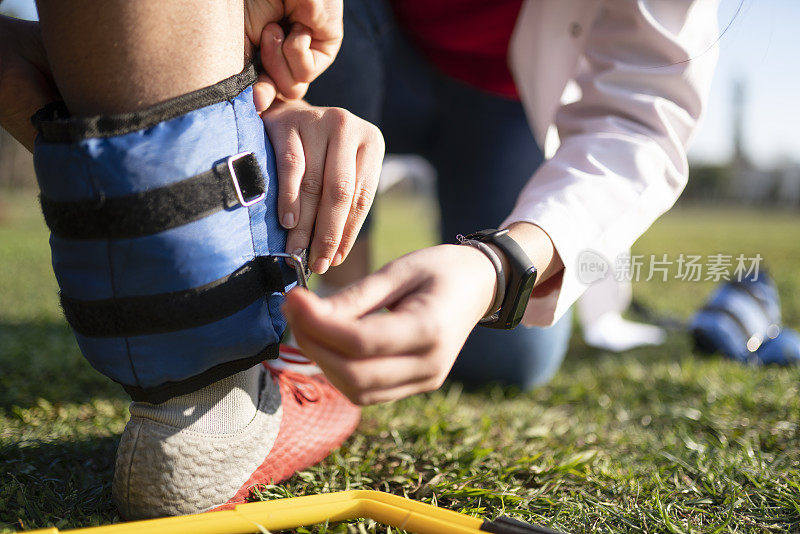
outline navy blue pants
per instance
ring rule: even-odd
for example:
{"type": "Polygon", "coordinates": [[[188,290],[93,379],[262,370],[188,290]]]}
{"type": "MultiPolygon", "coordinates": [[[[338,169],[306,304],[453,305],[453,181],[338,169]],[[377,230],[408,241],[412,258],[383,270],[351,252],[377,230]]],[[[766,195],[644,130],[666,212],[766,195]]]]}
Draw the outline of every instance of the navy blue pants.
{"type": "MultiPolygon", "coordinates": [[[[519,192],[544,158],[531,133],[521,104],[517,101],[486,93],[439,73],[404,39],[385,0],[346,0],[344,21],[345,37],[341,50],[334,63],[310,88],[307,98],[314,105],[342,107],[375,124],[383,131],[389,153],[417,153],[427,158],[437,170],[437,186],[441,217],[441,240],[453,243],[456,235],[498,226],[511,210],[519,192]]],[[[546,329],[520,327],[511,331],[499,331],[478,327],[473,331],[451,372],[451,377],[469,384],[479,384],[494,381],[527,389],[549,380],[558,369],[567,349],[571,328],[571,317],[569,313],[554,326],[546,329]]]]}

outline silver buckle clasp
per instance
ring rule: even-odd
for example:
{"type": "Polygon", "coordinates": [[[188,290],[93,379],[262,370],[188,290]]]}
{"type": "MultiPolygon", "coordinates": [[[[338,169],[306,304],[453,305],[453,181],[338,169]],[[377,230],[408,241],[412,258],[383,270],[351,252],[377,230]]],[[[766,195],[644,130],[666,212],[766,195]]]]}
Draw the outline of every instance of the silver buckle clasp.
{"type": "Polygon", "coordinates": [[[284,258],[287,264],[294,269],[297,280],[299,286],[309,290],[308,282],[308,278],[304,264],[305,263],[303,259],[300,255],[288,253],[275,252],[270,254],[270,255],[275,257],[284,258]]]}
{"type": "Polygon", "coordinates": [[[253,152],[244,152],[227,157],[227,164],[232,183],[238,200],[243,207],[248,207],[262,201],[266,196],[266,191],[253,198],[249,199],[245,199],[235,172],[234,162],[249,155],[253,155],[253,152]]]}

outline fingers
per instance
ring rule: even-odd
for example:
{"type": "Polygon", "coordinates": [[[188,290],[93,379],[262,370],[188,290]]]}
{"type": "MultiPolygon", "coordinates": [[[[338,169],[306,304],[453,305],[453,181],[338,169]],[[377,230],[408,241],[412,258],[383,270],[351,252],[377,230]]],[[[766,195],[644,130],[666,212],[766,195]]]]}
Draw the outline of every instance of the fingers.
{"type": "Polygon", "coordinates": [[[353,200],[347,220],[337,252],[332,262],[333,267],[339,265],[349,254],[357,238],[374,200],[378,184],[384,152],[383,138],[378,129],[374,128],[376,134],[367,139],[366,143],[361,145],[356,158],[357,169],[356,184],[353,200]]]}
{"type": "Polygon", "coordinates": [[[301,137],[305,159],[305,171],[299,186],[299,214],[296,226],[288,233],[286,250],[290,252],[308,248],[311,240],[317,215],[318,207],[323,189],[323,180],[327,146],[327,138],[313,123],[310,128],[300,130],[301,137]]]}
{"type": "Polygon", "coordinates": [[[287,8],[287,14],[290,21],[294,23],[284,46],[284,51],[293,73],[299,80],[310,82],[330,66],[337,54],[341,45],[343,37],[343,2],[339,0],[324,0],[311,2],[297,2],[287,8]],[[295,51],[290,51],[288,46],[295,28],[307,30],[311,38],[307,41],[303,41],[298,45],[306,47],[299,58],[301,63],[296,62],[295,51]]]}
{"type": "Polygon", "coordinates": [[[348,112],[334,108],[326,112],[323,120],[328,122],[327,128],[332,134],[328,143],[323,179],[323,187],[314,230],[314,235],[309,258],[313,271],[319,273],[324,273],[333,261],[341,262],[341,257],[335,256],[352,206],[356,183],[356,160],[357,146],[352,142],[353,136],[349,130],[352,126],[348,120],[348,112]]]}
{"type": "Polygon", "coordinates": [[[305,159],[305,173],[299,187],[299,220],[287,240],[287,251],[310,247],[309,264],[315,273],[322,274],[332,265],[339,265],[350,251],[371,206],[377,187],[384,148],[382,137],[375,127],[342,109],[329,107],[314,122],[306,122],[300,131],[305,159]]]}
{"type": "Polygon", "coordinates": [[[255,46],[259,47],[264,26],[270,22],[276,22],[282,20],[285,14],[283,1],[263,0],[244,0],[245,24],[245,32],[250,42],[255,46]]]}
{"type": "MultiPolygon", "coordinates": [[[[321,299],[305,291],[288,297],[285,312],[288,319],[292,322],[295,334],[313,340],[320,345],[355,359],[364,359],[380,356],[423,353],[435,346],[440,332],[439,319],[426,312],[423,300],[415,299],[402,300],[409,293],[415,291],[414,285],[404,288],[399,302],[394,303],[389,313],[368,313],[360,317],[351,315],[352,310],[334,304],[328,299],[321,299]],[[302,316],[301,322],[292,320],[302,316]]],[[[380,289],[374,286],[368,290],[375,291],[380,289]]]]}
{"type": "MultiPolygon", "coordinates": [[[[354,402],[364,404],[387,401],[434,389],[440,386],[476,321],[474,309],[484,295],[464,290],[465,284],[475,280],[473,266],[481,273],[484,265],[475,261],[475,265],[458,257],[459,247],[444,245],[414,252],[390,263],[379,272],[328,298],[322,299],[305,290],[294,290],[288,294],[283,310],[298,342],[307,356],[319,364],[333,383],[354,402]]],[[[469,254],[466,259],[478,260],[469,254]]]]}
{"type": "Polygon", "coordinates": [[[295,81],[310,83],[321,72],[315,64],[315,58],[311,50],[312,39],[311,30],[299,23],[295,23],[292,28],[283,45],[283,53],[289,67],[291,73],[295,81]]]}
{"type": "Polygon", "coordinates": [[[435,345],[437,330],[432,322],[422,320],[419,316],[404,310],[372,314],[358,320],[344,321],[335,321],[325,317],[320,320],[305,319],[304,324],[296,329],[303,336],[341,354],[347,354],[350,360],[367,359],[382,356],[423,353],[435,345]]]}
{"type": "Polygon", "coordinates": [[[311,82],[330,66],[337,54],[343,40],[343,4],[341,0],[321,0],[294,2],[271,0],[245,0],[245,31],[252,45],[259,47],[263,67],[274,82],[278,93],[286,99],[301,99],[311,82]],[[280,21],[288,21],[292,25],[287,36],[280,25],[280,21]]]}
{"type": "Polygon", "coordinates": [[[278,214],[281,225],[287,229],[292,229],[298,224],[300,211],[299,191],[305,170],[305,158],[303,146],[300,136],[296,128],[285,127],[279,123],[270,129],[270,139],[275,150],[278,179],[278,214]]]}
{"type": "Polygon", "coordinates": [[[362,405],[389,401],[438,388],[447,374],[447,369],[438,365],[428,357],[420,355],[401,355],[377,357],[359,360],[353,360],[327,348],[305,335],[295,333],[296,340],[306,355],[317,363],[331,382],[354,403],[362,405]]]}
{"type": "Polygon", "coordinates": [[[266,74],[261,73],[253,87],[253,97],[256,111],[260,114],[269,108],[277,96],[277,90],[273,81],[266,74]]]}
{"type": "Polygon", "coordinates": [[[12,43],[9,48],[3,50],[0,71],[5,75],[0,77],[0,99],[4,104],[0,109],[0,121],[5,129],[31,152],[33,152],[36,132],[30,120],[31,115],[48,103],[59,100],[63,100],[53,82],[38,23],[5,18],[0,34],[6,43],[12,43]]]}
{"type": "Polygon", "coordinates": [[[308,1],[300,1],[284,2],[286,10],[285,15],[293,22],[299,22],[313,30],[314,39],[326,42],[330,41],[341,40],[343,33],[343,0],[318,0],[308,1]]]}
{"type": "Polygon", "coordinates": [[[377,128],[341,108],[317,108],[301,102],[287,102],[282,100],[261,114],[277,155],[279,189],[278,214],[281,224],[290,231],[287,237],[286,251],[290,252],[310,248],[309,264],[315,273],[322,274],[332,265],[339,265],[351,250],[371,206],[376,192],[384,150],[383,138],[377,128]]]}
{"type": "MultiPolygon", "coordinates": [[[[280,25],[276,21],[266,25],[262,32],[260,54],[263,68],[274,83],[279,93],[288,99],[298,99],[305,95],[308,87],[308,82],[295,80],[283,51],[284,33],[280,25]]],[[[298,37],[295,46],[302,41],[303,37],[298,37]]]]}
{"type": "Polygon", "coordinates": [[[387,266],[327,298],[322,299],[309,291],[293,291],[288,294],[284,307],[299,317],[305,318],[314,315],[332,316],[335,310],[336,317],[340,317],[344,320],[353,320],[382,309],[393,307],[405,297],[418,289],[426,281],[411,269],[398,268],[394,263],[387,266]]]}

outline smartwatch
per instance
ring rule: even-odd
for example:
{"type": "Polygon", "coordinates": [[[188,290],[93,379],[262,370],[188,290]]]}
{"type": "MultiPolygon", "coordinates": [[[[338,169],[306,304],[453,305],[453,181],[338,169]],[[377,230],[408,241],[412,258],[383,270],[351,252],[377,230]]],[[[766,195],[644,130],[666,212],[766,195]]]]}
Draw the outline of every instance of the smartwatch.
{"type": "Polygon", "coordinates": [[[497,312],[482,319],[478,324],[486,327],[500,329],[512,329],[518,325],[524,315],[537,275],[537,270],[527,255],[514,239],[508,235],[508,230],[487,229],[465,236],[464,239],[492,245],[501,251],[507,261],[509,271],[501,306],[497,312]]]}

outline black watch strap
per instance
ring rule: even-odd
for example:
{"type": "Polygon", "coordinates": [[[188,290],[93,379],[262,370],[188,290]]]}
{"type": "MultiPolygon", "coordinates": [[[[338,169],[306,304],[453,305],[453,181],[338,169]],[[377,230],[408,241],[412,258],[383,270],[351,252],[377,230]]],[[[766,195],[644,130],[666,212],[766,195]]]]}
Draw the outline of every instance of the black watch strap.
{"type": "Polygon", "coordinates": [[[537,271],[531,260],[515,240],[508,235],[508,230],[487,229],[465,236],[466,240],[473,240],[493,245],[503,253],[508,265],[508,277],[505,294],[499,311],[494,315],[483,319],[479,324],[487,327],[501,329],[511,329],[517,326],[522,319],[536,279],[537,271]]]}

